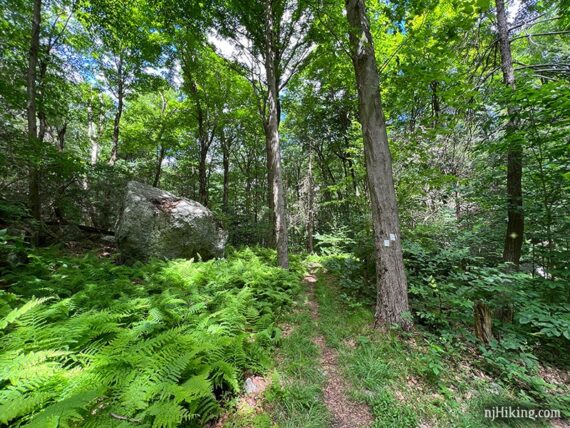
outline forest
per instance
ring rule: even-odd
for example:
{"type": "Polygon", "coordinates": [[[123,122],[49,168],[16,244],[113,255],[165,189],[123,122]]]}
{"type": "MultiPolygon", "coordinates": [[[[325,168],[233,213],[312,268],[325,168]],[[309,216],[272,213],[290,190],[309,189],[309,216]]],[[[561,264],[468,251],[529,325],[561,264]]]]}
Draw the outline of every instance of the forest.
{"type": "Polygon", "coordinates": [[[570,1],[557,0],[0,0],[0,413],[1,427],[192,427],[227,428],[570,427],[570,1]]]}

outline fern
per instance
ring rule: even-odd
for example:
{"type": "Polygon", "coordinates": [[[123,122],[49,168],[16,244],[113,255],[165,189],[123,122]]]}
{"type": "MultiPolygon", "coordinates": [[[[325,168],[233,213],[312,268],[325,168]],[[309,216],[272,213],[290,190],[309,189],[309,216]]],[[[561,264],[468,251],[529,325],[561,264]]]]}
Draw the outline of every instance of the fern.
{"type": "Polygon", "coordinates": [[[3,318],[0,322],[0,329],[3,330],[9,325],[15,322],[20,318],[24,317],[25,315],[29,313],[49,299],[47,298],[39,298],[32,297],[29,301],[25,303],[22,307],[14,309],[3,318]]]}
{"type": "Polygon", "coordinates": [[[31,421],[27,426],[31,428],[44,428],[48,426],[57,426],[63,428],[74,426],[74,424],[83,420],[86,415],[86,411],[90,405],[100,394],[101,390],[93,390],[78,393],[48,406],[35,417],[31,421]]]}
{"type": "Polygon", "coordinates": [[[0,293],[0,307],[4,316],[0,322],[4,334],[0,338],[0,424],[11,426],[57,426],[116,427],[139,426],[172,427],[181,425],[202,426],[220,414],[221,408],[216,397],[239,392],[244,372],[262,370],[269,365],[269,353],[275,339],[275,317],[299,289],[298,275],[275,268],[253,251],[248,249],[234,253],[230,259],[197,263],[188,261],[155,262],[137,267],[116,266],[91,256],[54,258],[50,253],[35,253],[28,265],[6,275],[11,292],[0,293]]]}
{"type": "Polygon", "coordinates": [[[173,401],[166,401],[164,402],[158,402],[153,404],[145,411],[143,415],[153,417],[152,428],[170,428],[178,426],[183,420],[189,419],[189,413],[187,409],[173,401]]]}

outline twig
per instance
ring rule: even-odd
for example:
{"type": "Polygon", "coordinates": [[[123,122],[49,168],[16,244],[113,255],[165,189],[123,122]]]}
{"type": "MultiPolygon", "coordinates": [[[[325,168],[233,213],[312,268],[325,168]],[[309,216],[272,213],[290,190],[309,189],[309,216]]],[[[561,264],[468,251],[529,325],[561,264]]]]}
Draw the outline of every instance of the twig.
{"type": "Polygon", "coordinates": [[[111,411],[110,416],[112,417],[119,420],[137,423],[143,422],[139,419],[137,419],[131,418],[113,413],[111,411]]]}
{"type": "Polygon", "coordinates": [[[521,35],[514,37],[510,39],[510,43],[516,40],[525,38],[530,37],[548,36],[555,35],[569,34],[570,30],[568,31],[557,31],[538,33],[521,35]]]}
{"type": "Polygon", "coordinates": [[[510,28],[509,27],[509,32],[521,27],[526,26],[524,25],[529,24],[535,25],[537,24],[559,19],[562,17],[560,16],[555,17],[551,18],[548,18],[543,20],[535,21],[536,19],[540,18],[546,14],[544,13],[542,14],[537,16],[529,20],[525,21],[510,28]]]}

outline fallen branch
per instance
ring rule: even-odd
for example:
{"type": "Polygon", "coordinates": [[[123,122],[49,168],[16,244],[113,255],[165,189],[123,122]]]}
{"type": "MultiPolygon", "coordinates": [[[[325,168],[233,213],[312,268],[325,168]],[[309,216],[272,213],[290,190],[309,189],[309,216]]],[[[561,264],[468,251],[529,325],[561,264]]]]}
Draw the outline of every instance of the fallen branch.
{"type": "Polygon", "coordinates": [[[137,419],[131,418],[113,413],[111,411],[110,416],[112,417],[119,420],[126,421],[134,423],[138,423],[143,422],[139,419],[137,419]]]}

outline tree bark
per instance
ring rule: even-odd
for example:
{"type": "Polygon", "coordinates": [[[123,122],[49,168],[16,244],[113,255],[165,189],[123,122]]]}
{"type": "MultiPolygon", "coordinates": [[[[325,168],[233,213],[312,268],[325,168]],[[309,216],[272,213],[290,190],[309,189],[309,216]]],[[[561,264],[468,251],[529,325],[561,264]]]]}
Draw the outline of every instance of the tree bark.
{"type": "Polygon", "coordinates": [[[430,87],[432,94],[432,128],[436,127],[438,123],[440,114],[440,106],[439,97],[437,93],[437,90],[439,83],[436,79],[430,83],[430,87]]]}
{"type": "Polygon", "coordinates": [[[99,154],[99,146],[94,118],[93,107],[93,99],[91,96],[89,103],[87,107],[88,127],[88,138],[90,142],[91,147],[90,160],[91,165],[95,165],[97,163],[99,154]]]}
{"type": "Polygon", "coordinates": [[[57,131],[57,135],[58,147],[60,151],[64,151],[65,147],[65,138],[67,130],[67,122],[64,122],[64,123],[61,128],[60,127],[57,131]]]}
{"type": "MultiPolygon", "coordinates": [[[[522,188],[522,170],[523,150],[521,144],[513,136],[518,126],[518,121],[516,117],[516,109],[509,105],[508,110],[509,119],[506,130],[506,136],[508,144],[507,153],[507,209],[508,217],[507,228],[504,245],[503,260],[512,263],[518,267],[522,251],[524,228],[524,218],[522,188]]],[[[497,28],[500,49],[502,70],[504,83],[514,91],[516,89],[513,65],[504,0],[496,0],[497,28]]]]}
{"type": "Polygon", "coordinates": [[[160,180],[162,169],[162,164],[166,153],[166,149],[162,143],[162,137],[166,127],[166,121],[165,117],[166,111],[168,104],[165,96],[162,90],[160,93],[162,102],[161,105],[161,122],[158,133],[156,139],[156,143],[158,147],[157,166],[155,172],[155,176],[153,182],[153,187],[158,187],[160,180]]]}
{"type": "Polygon", "coordinates": [[[199,166],[198,170],[199,174],[199,193],[198,197],[199,201],[202,205],[207,206],[208,202],[207,175],[207,156],[208,150],[206,147],[206,143],[200,138],[200,145],[199,166]]]}
{"type": "Polygon", "coordinates": [[[264,131],[266,138],[266,159],[267,181],[267,190],[266,194],[267,198],[268,214],[267,213],[268,228],[266,240],[267,240],[267,247],[274,248],[276,244],[275,239],[275,212],[273,194],[273,182],[272,159],[272,153],[271,142],[268,136],[270,131],[266,127],[266,123],[264,123],[264,131]]]}
{"type": "Polygon", "coordinates": [[[162,169],[162,163],[164,159],[165,154],[165,150],[164,146],[159,143],[160,144],[158,152],[157,161],[157,166],[155,171],[155,175],[153,181],[153,187],[157,187],[159,186],[162,169]]]}
{"type": "Polygon", "coordinates": [[[477,301],[474,306],[474,324],[475,334],[478,339],[485,344],[488,344],[495,339],[492,332],[492,315],[490,310],[486,304],[480,301],[477,301]]]}
{"type": "Polygon", "coordinates": [[[47,71],[49,51],[45,52],[46,58],[38,58],[39,72],[37,76],[36,100],[37,98],[37,117],[39,121],[38,137],[37,139],[40,144],[44,142],[48,127],[47,120],[47,116],[45,110],[45,79],[47,71]]]}
{"type": "Polygon", "coordinates": [[[190,77],[190,91],[193,96],[196,109],[196,116],[198,127],[199,158],[198,173],[199,188],[198,195],[198,201],[206,207],[208,203],[208,188],[207,184],[208,180],[207,167],[207,157],[211,141],[213,137],[213,129],[212,132],[212,138],[208,138],[208,131],[206,125],[206,116],[199,97],[198,88],[195,80],[190,77]]]}
{"type": "MultiPolygon", "coordinates": [[[[229,210],[229,172],[230,156],[231,140],[226,139],[222,129],[221,136],[222,159],[223,167],[223,184],[222,207],[222,212],[227,214],[229,210]]],[[[248,197],[249,195],[245,196],[248,197]]]]}
{"type": "Polygon", "coordinates": [[[279,92],[277,75],[278,71],[276,65],[276,50],[274,37],[275,25],[273,21],[272,0],[265,0],[265,68],[268,90],[266,122],[264,128],[266,135],[266,144],[269,149],[270,169],[272,176],[272,185],[275,235],[278,263],[281,268],[288,269],[289,264],[285,201],[281,169],[281,161],[279,131],[279,92]]]}
{"type": "Polygon", "coordinates": [[[312,161],[313,156],[312,151],[312,143],[313,142],[309,141],[308,173],[308,208],[307,231],[307,251],[312,254],[314,250],[314,241],[313,237],[314,231],[314,199],[313,176],[312,161]]]}
{"type": "Polygon", "coordinates": [[[123,65],[123,55],[121,52],[119,59],[117,74],[118,82],[117,95],[118,101],[117,110],[115,115],[114,122],[111,156],[109,162],[110,166],[114,166],[117,160],[118,156],[118,151],[120,131],[120,123],[123,111],[124,105],[124,100],[125,90],[124,86],[125,82],[124,80],[123,65]]]}
{"type": "MultiPolygon", "coordinates": [[[[33,10],[30,47],[29,51],[27,77],[27,115],[28,143],[34,149],[33,152],[39,154],[37,149],[39,144],[38,137],[38,131],[36,117],[36,75],[40,42],[41,11],[42,5],[42,0],[35,0],[33,10]]],[[[29,172],[29,203],[32,216],[36,223],[33,228],[31,239],[33,245],[39,245],[41,240],[41,213],[40,182],[38,164],[37,159],[31,159],[31,164],[29,172]]]]}
{"type": "Polygon", "coordinates": [[[398,213],[393,178],[391,156],[389,149],[386,128],[380,98],[379,79],[375,57],[373,41],[363,0],[346,0],[346,9],[349,28],[351,55],[357,83],[359,99],[359,112],[364,142],[364,151],[372,212],[376,252],[377,301],[375,319],[377,325],[386,327],[392,324],[398,324],[405,329],[410,329],[412,324],[408,314],[409,308],[408,304],[407,281],[403,261],[398,213]]]}

